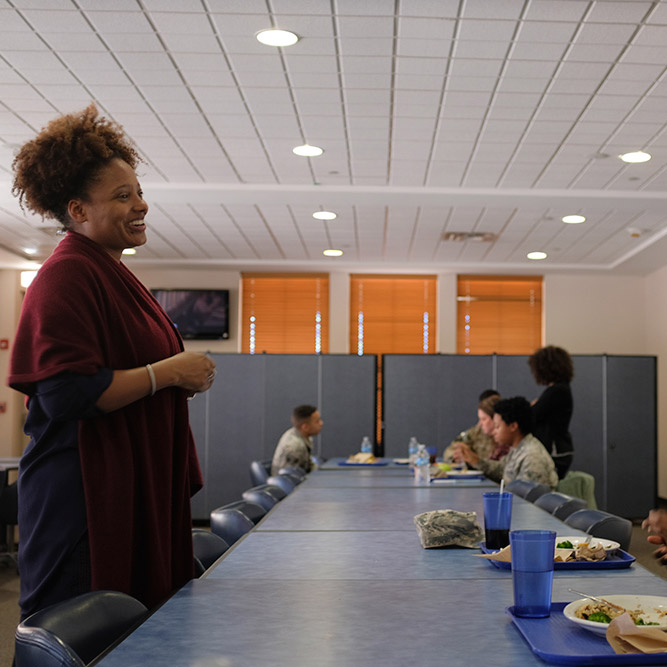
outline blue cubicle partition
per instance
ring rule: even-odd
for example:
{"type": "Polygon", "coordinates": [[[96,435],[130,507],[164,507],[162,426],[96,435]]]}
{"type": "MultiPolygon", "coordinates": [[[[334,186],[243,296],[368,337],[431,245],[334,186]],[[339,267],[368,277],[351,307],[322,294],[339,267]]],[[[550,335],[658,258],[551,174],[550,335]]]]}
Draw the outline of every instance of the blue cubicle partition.
{"type": "Polygon", "coordinates": [[[294,407],[301,404],[317,405],[324,421],[323,433],[315,439],[314,453],[323,457],[346,456],[357,450],[363,435],[373,436],[375,431],[377,358],[373,355],[355,355],[211,354],[219,370],[213,387],[190,402],[190,419],[206,485],[193,499],[193,518],[208,519],[211,510],[240,498],[242,492],[250,486],[249,468],[250,460],[271,458],[280,435],[290,426],[290,416],[294,407]]]}
{"type": "MultiPolygon", "coordinates": [[[[633,518],[644,517],[655,504],[657,491],[656,358],[651,356],[573,355],[575,375],[572,385],[574,411],[571,427],[575,450],[573,469],[589,472],[596,479],[596,496],[599,507],[612,513],[633,518]]],[[[505,397],[521,395],[530,400],[537,398],[543,389],[535,383],[525,355],[383,355],[384,455],[392,457],[406,456],[409,438],[414,434],[420,442],[437,447],[439,454],[461,431],[476,423],[477,397],[486,388],[495,388],[505,397]]]]}

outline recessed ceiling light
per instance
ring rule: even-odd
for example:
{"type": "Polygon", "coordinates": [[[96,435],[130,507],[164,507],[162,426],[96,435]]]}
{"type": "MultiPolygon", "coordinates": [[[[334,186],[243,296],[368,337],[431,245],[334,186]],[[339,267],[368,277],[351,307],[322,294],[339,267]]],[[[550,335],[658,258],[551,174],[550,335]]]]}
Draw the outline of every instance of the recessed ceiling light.
{"type": "Polygon", "coordinates": [[[124,255],[135,255],[136,253],[136,249],[134,248],[127,248],[122,251],[123,256],[124,255]]]}
{"type": "Polygon", "coordinates": [[[37,253],[37,249],[34,247],[24,247],[23,250],[26,254],[31,255],[33,255],[37,253]]]}
{"type": "Polygon", "coordinates": [[[562,222],[570,224],[577,224],[585,222],[586,218],[581,215],[567,215],[562,218],[562,222]]]}
{"type": "Polygon", "coordinates": [[[637,151],[635,152],[631,152],[620,155],[619,158],[623,161],[627,163],[642,163],[647,161],[651,159],[651,155],[643,151],[637,151]]]}
{"type": "Polygon", "coordinates": [[[343,251],[338,249],[329,249],[322,251],[325,256],[337,257],[343,255],[343,251]]]}
{"type": "Polygon", "coordinates": [[[535,251],[527,254],[527,258],[533,260],[541,260],[546,258],[547,257],[547,253],[539,251],[535,251]]]}
{"type": "Polygon", "coordinates": [[[314,157],[319,156],[323,154],[324,150],[320,147],[307,144],[303,144],[305,145],[298,146],[292,149],[293,153],[299,156],[308,157],[314,157]]]}
{"type": "Polygon", "coordinates": [[[337,218],[337,214],[333,212],[329,211],[317,211],[312,214],[313,218],[320,220],[333,220],[337,218]]]}
{"type": "Polygon", "coordinates": [[[271,46],[283,47],[295,44],[300,38],[294,33],[289,31],[277,29],[268,29],[260,31],[256,35],[256,39],[263,44],[271,46]]]}

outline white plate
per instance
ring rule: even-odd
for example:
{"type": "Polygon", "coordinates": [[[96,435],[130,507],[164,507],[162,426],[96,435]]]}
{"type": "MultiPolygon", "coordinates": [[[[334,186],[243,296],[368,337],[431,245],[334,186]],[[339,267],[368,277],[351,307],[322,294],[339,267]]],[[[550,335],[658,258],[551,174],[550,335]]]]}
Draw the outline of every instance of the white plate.
{"type": "MultiPolygon", "coordinates": [[[[608,601],[621,606],[629,610],[641,610],[641,617],[647,622],[658,622],[659,626],[648,626],[667,630],[667,597],[636,595],[598,595],[608,601]],[[666,614],[661,616],[660,611],[666,614]]],[[[585,629],[602,636],[606,635],[608,624],[585,620],[577,617],[575,613],[578,608],[589,603],[596,604],[587,598],[583,598],[570,603],[563,609],[563,613],[567,619],[585,629]]]]}
{"type": "Polygon", "coordinates": [[[612,540],[601,538],[596,538],[588,536],[559,536],[556,537],[556,545],[564,541],[570,541],[573,545],[575,547],[582,543],[589,543],[592,547],[600,544],[608,553],[620,548],[620,544],[612,540]]]}

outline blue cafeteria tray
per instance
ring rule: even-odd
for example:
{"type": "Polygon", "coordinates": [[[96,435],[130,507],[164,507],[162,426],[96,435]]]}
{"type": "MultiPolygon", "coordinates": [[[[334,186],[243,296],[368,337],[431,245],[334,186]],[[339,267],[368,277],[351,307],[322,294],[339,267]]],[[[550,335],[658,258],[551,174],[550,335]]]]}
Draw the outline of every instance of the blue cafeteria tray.
{"type": "MultiPolygon", "coordinates": [[[[576,570],[587,569],[598,570],[621,569],[630,567],[636,558],[630,554],[618,548],[614,553],[602,561],[586,561],[554,562],[554,570],[576,570]]],[[[497,568],[511,570],[511,563],[498,561],[488,560],[489,563],[497,568]]],[[[493,550],[487,549],[484,541],[479,543],[480,550],[486,554],[493,553],[493,550]]]]}
{"type": "Polygon", "coordinates": [[[380,466],[384,466],[388,465],[388,461],[378,461],[370,463],[359,463],[344,461],[338,462],[338,466],[348,466],[352,467],[369,466],[375,467],[380,466]]]}
{"type": "Polygon", "coordinates": [[[551,604],[551,615],[546,618],[535,619],[516,617],[511,606],[505,610],[533,652],[547,663],[559,665],[667,665],[667,653],[647,654],[616,654],[605,638],[578,627],[566,619],[562,612],[567,603],[560,602],[551,604]]]}

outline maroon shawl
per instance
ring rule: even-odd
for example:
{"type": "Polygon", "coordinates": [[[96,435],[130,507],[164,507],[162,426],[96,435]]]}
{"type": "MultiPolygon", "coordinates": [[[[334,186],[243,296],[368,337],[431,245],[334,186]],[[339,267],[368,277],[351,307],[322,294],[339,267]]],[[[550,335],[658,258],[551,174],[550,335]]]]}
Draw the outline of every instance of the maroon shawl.
{"type": "MultiPolygon", "coordinates": [[[[169,387],[120,409],[97,418],[79,421],[78,440],[85,498],[91,556],[92,589],[115,589],[133,595],[152,608],[193,576],[190,498],[201,486],[202,480],[188,418],[186,391],[169,387]]],[[[153,296],[124,265],[111,258],[100,246],[78,233],[68,233],[41,269],[26,295],[13,351],[9,382],[12,387],[31,396],[38,381],[66,371],[79,374],[94,374],[102,367],[120,371],[151,363],[182,351],[182,342],[170,321],[153,296]]]]}

